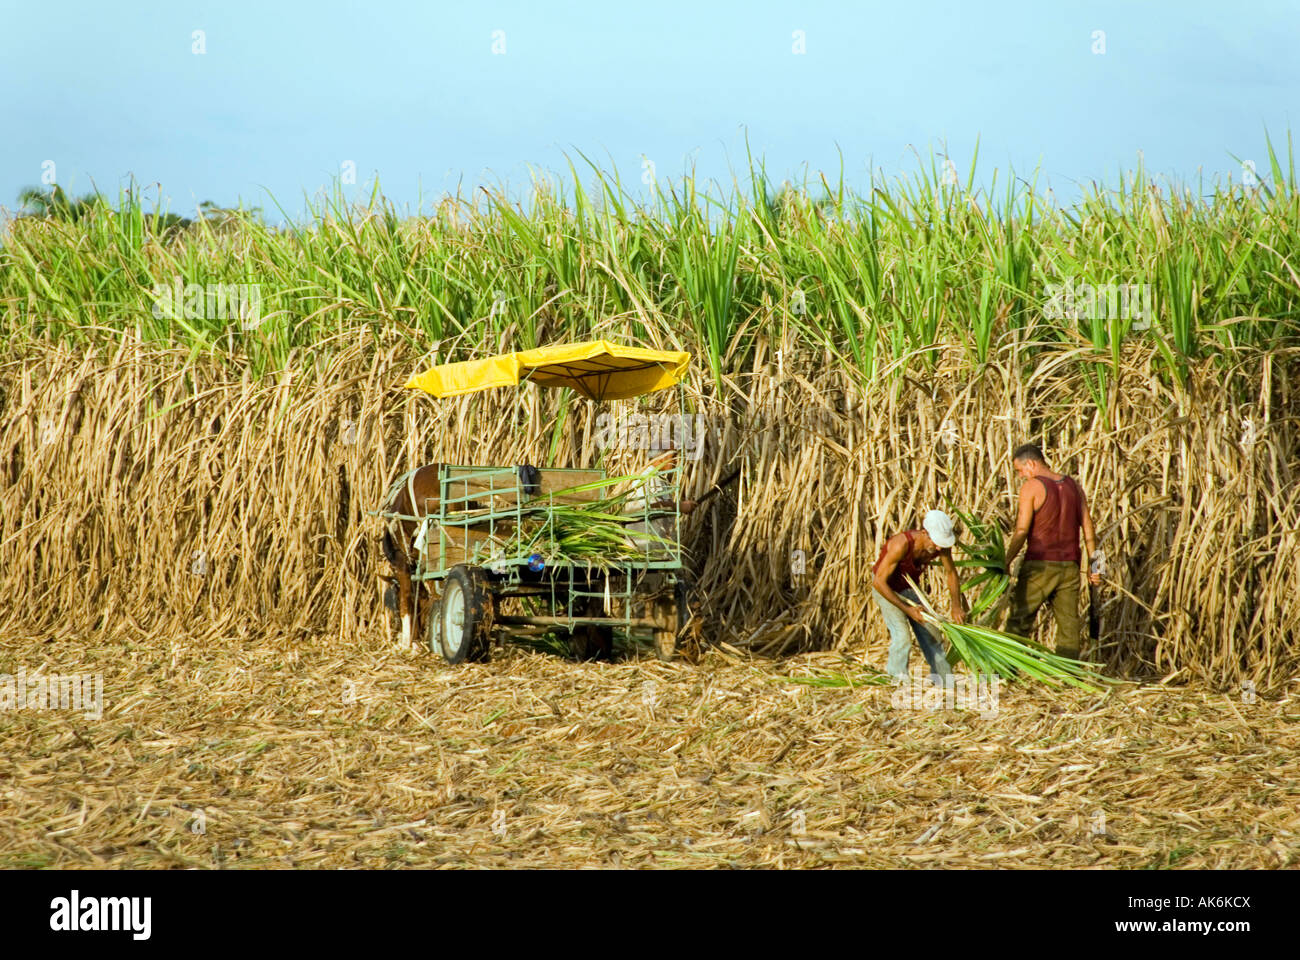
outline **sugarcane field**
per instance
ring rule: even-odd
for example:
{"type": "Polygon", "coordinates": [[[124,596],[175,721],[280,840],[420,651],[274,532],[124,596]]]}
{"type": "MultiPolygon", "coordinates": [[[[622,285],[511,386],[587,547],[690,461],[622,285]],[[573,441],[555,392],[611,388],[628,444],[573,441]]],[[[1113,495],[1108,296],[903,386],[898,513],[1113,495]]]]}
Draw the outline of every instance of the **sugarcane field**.
{"type": "MultiPolygon", "coordinates": [[[[576,869],[1231,871],[1193,891],[1237,895],[1238,871],[1295,871],[1300,864],[1300,384],[1300,190],[1286,110],[1300,75],[1263,35],[1207,8],[1208,24],[1247,36],[1234,56],[1277,73],[1241,119],[1098,129],[1094,153],[1053,124],[1022,131],[1014,98],[967,115],[959,65],[929,63],[952,88],[896,87],[878,128],[810,102],[807,128],[777,115],[780,96],[817,101],[831,80],[876,82],[837,34],[866,15],[758,4],[749,23],[713,37],[722,64],[765,39],[751,87],[640,78],[638,64],[687,62],[650,13],[499,4],[488,18],[449,5],[423,93],[403,25],[429,16],[423,6],[392,3],[361,24],[316,23],[278,66],[266,39],[312,15],[291,3],[242,40],[252,9],[170,11],[137,38],[92,12],[60,75],[25,52],[3,71],[55,85],[54,120],[15,111],[0,236],[0,869],[62,876],[40,929],[91,932],[79,896],[117,895],[96,871],[329,871],[576,869]],[[70,104],[107,104],[97,82],[125,97],[204,91],[167,140],[97,132],[70,104]],[[389,36],[395,87],[356,77],[323,108],[285,72],[316,76],[318,54],[389,36]],[[599,81],[533,51],[563,25],[577,63],[601,64],[599,81]],[[303,114],[278,119],[245,88],[259,76],[303,114]],[[556,104],[576,82],[590,88],[580,110],[556,104]],[[165,52],[128,67],[146,42],[165,52]]],[[[1190,68],[1132,54],[1154,42],[1156,4],[1129,26],[1112,17],[1016,26],[1058,58],[1028,102],[1071,103],[1078,83],[1106,102],[1134,77],[1172,99],[1190,68]]],[[[1166,896],[1127,879],[1105,929],[1166,896]]],[[[1019,88],[996,68],[971,67],[975,91],[1019,88]]],[[[1228,68],[1213,47],[1195,54],[1208,77],[1228,68]]],[[[942,7],[999,51],[1003,40],[942,7]]]]}

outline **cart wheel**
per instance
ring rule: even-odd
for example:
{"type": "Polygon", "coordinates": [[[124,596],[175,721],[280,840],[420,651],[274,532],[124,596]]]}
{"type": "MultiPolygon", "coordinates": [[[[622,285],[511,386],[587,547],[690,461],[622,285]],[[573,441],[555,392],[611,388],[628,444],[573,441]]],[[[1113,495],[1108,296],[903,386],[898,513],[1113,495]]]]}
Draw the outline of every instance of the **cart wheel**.
{"type": "MultiPolygon", "coordinates": [[[[576,659],[584,661],[612,659],[613,647],[613,628],[599,625],[579,625],[571,632],[569,640],[570,649],[576,659]]],[[[578,615],[597,616],[603,615],[603,606],[599,598],[586,598],[585,603],[580,606],[578,615]]]]}
{"type": "MultiPolygon", "coordinates": [[[[655,630],[654,635],[654,645],[656,654],[660,660],[669,661],[675,658],[680,635],[690,618],[689,603],[689,589],[685,579],[678,579],[675,584],[673,597],[662,602],[675,605],[676,611],[676,630],[655,630]]],[[[672,622],[671,614],[664,619],[672,622]]]]}
{"type": "Polygon", "coordinates": [[[443,584],[441,599],[436,616],[430,618],[428,631],[430,647],[435,645],[445,660],[451,664],[458,664],[467,660],[478,661],[487,659],[490,645],[492,610],[492,597],[487,588],[486,578],[479,570],[463,565],[457,565],[450,570],[443,584]]]}

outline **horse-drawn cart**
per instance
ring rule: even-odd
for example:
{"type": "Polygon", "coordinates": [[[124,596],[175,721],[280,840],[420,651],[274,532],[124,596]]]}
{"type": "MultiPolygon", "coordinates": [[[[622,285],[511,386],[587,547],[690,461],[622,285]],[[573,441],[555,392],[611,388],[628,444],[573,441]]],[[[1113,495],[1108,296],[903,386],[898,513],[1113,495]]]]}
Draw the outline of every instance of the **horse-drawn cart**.
{"type": "MultiPolygon", "coordinates": [[[[409,573],[416,598],[427,588],[436,598],[422,628],[427,644],[451,663],[487,658],[493,641],[524,634],[560,633],[568,636],[571,649],[582,659],[610,653],[614,631],[651,642],[658,656],[671,659],[689,615],[681,551],[681,467],[671,449],[635,474],[610,479],[604,469],[559,469],[518,466],[437,465],[436,485],[396,500],[391,494],[379,516],[408,543],[409,573]]],[[[541,386],[566,387],[592,400],[625,399],[676,385],[685,374],[690,355],[626,347],[601,341],[535,350],[435,367],[407,383],[441,398],[530,381],[541,386]]],[[[395,482],[394,490],[411,481],[414,471],[395,482]]]]}

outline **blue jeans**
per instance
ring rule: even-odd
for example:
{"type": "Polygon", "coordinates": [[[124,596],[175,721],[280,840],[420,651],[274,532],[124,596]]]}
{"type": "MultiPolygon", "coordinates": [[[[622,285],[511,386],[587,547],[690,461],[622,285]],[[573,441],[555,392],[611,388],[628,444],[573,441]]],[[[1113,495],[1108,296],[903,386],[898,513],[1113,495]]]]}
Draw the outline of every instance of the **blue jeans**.
{"type": "MultiPolygon", "coordinates": [[[[912,637],[915,637],[930,668],[932,675],[945,676],[952,672],[946,658],[942,641],[932,627],[915,622],[888,600],[878,591],[873,589],[873,595],[880,609],[890,635],[890,644],[886,671],[893,677],[907,676],[912,637]]],[[[895,591],[899,598],[920,606],[919,598],[912,589],[895,591]]]]}

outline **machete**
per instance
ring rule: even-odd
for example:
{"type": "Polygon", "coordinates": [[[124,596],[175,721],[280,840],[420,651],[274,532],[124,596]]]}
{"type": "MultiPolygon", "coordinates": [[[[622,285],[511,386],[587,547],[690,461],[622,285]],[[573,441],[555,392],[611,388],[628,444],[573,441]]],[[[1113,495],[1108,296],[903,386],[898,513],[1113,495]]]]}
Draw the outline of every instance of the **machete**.
{"type": "Polygon", "coordinates": [[[736,480],[741,472],[741,468],[738,467],[721,480],[716,483],[705,493],[695,501],[697,508],[711,497],[720,492],[723,488],[736,480]]]}

